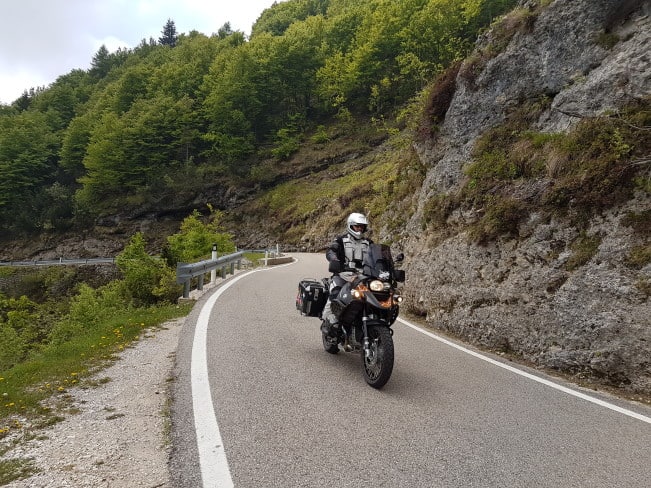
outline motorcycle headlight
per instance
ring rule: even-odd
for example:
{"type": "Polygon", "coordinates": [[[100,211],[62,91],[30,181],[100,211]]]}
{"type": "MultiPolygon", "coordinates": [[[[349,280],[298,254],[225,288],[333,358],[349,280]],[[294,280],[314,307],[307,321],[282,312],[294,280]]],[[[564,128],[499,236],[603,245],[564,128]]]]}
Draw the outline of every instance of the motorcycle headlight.
{"type": "Polygon", "coordinates": [[[370,290],[375,292],[379,292],[384,290],[384,283],[378,280],[374,280],[370,282],[369,286],[370,290]]]}
{"type": "Polygon", "coordinates": [[[394,301],[398,303],[398,304],[402,303],[403,299],[403,297],[399,295],[394,295],[394,301]]]}

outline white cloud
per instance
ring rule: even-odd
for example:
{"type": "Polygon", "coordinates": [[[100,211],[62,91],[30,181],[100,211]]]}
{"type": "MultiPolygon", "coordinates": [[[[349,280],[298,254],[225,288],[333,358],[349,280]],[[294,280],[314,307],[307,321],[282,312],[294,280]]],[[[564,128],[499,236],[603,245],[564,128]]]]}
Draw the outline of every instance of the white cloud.
{"type": "Polygon", "coordinates": [[[75,0],[2,0],[3,27],[0,31],[0,103],[10,103],[21,95],[26,88],[48,85],[58,78],[74,69],[88,69],[94,55],[103,43],[111,52],[120,47],[136,47],[142,39],[159,38],[166,19],[172,19],[179,33],[186,33],[195,30],[209,35],[216,32],[226,22],[230,22],[233,29],[248,32],[263,10],[271,6],[275,0],[75,0]]]}

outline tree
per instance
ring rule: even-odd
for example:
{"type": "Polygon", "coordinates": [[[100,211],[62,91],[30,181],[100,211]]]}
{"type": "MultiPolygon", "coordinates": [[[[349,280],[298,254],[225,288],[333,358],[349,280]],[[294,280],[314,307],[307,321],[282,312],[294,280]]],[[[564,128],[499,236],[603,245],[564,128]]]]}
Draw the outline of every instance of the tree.
{"type": "Polygon", "coordinates": [[[98,78],[102,78],[106,76],[110,70],[111,66],[110,59],[110,54],[108,50],[104,44],[99,48],[99,49],[92,59],[90,72],[98,78]]]}
{"type": "Polygon", "coordinates": [[[177,32],[174,21],[169,18],[162,31],[162,35],[159,39],[159,43],[166,46],[175,47],[178,40],[177,32]]]}
{"type": "MultiPolygon", "coordinates": [[[[47,119],[44,114],[33,111],[25,111],[13,117],[0,117],[0,223],[5,228],[12,227],[33,208],[34,197],[42,187],[52,181],[56,168],[56,156],[58,148],[58,140],[47,125],[47,119]],[[6,218],[6,222],[1,221],[6,218]]],[[[27,220],[35,223],[38,219],[32,214],[27,220]]]]}
{"type": "Polygon", "coordinates": [[[168,237],[170,259],[174,264],[178,262],[191,262],[207,256],[212,248],[213,243],[217,245],[217,251],[223,253],[231,253],[235,251],[235,246],[231,235],[223,230],[220,221],[223,214],[209,206],[211,214],[207,223],[201,221],[199,212],[195,209],[181,224],[180,232],[168,237]]]}
{"type": "Polygon", "coordinates": [[[225,22],[223,26],[218,29],[217,35],[219,39],[224,39],[231,35],[234,31],[232,29],[230,22],[225,22]]]}

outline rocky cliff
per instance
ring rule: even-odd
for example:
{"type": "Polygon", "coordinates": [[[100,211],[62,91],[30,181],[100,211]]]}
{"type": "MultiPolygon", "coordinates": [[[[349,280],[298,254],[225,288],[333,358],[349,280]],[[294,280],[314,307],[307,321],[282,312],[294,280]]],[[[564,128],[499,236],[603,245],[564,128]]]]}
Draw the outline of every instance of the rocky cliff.
{"type": "MultiPolygon", "coordinates": [[[[651,88],[651,2],[611,0],[524,1],[516,11],[479,40],[476,51],[459,69],[449,107],[433,134],[415,145],[427,173],[416,214],[412,217],[402,240],[410,259],[406,289],[415,309],[433,326],[481,345],[512,353],[541,366],[550,367],[637,392],[651,393],[651,308],[649,304],[651,269],[648,257],[631,266],[632,254],[649,251],[651,200],[648,185],[650,171],[648,157],[626,162],[639,167],[648,189],[633,188],[627,195],[592,211],[581,222],[568,204],[566,213],[529,210],[513,231],[479,243],[469,236],[469,225],[482,216],[483,208],[459,206],[444,214],[445,224],[434,231],[426,227],[428,202],[461,194],[468,185],[467,167],[476,155],[478,141],[489,130],[505,126],[511,115],[529,101],[542,99],[526,128],[539,134],[568,133],[584,120],[611,116],[629,104],[649,99],[651,88]]],[[[511,184],[512,190],[530,199],[555,185],[548,158],[546,174],[511,184]]]]}

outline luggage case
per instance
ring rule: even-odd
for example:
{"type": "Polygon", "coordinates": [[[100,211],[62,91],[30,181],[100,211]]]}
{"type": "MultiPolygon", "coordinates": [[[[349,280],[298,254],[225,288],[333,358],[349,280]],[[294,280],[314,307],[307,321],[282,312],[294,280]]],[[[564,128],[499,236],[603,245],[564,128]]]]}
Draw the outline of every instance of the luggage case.
{"type": "Polygon", "coordinates": [[[300,312],[303,315],[314,317],[320,317],[326,303],[328,294],[328,291],[322,282],[307,277],[306,279],[300,280],[298,286],[298,293],[296,299],[296,307],[300,312]]]}

